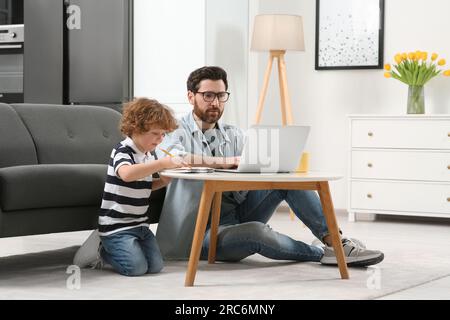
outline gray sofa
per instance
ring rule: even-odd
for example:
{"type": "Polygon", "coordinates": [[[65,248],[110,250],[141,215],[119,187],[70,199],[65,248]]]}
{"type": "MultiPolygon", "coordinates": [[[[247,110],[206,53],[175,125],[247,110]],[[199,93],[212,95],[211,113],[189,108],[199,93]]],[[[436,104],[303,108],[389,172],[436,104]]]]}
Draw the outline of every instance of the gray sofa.
{"type": "MultiPolygon", "coordinates": [[[[118,125],[121,115],[116,111],[103,107],[30,104],[0,104],[0,237],[7,237],[95,229],[106,175],[106,168],[112,148],[123,139],[118,129],[118,125]]],[[[151,202],[152,222],[158,221],[165,193],[165,189],[152,193],[151,202]]]]}

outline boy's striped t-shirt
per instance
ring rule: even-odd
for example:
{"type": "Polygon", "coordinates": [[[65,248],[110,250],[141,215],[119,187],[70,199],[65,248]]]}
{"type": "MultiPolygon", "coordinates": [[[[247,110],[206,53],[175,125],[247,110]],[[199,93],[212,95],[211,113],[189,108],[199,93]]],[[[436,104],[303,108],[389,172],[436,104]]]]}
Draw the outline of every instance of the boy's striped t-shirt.
{"type": "Polygon", "coordinates": [[[131,138],[127,137],[112,150],[108,167],[107,174],[101,206],[99,213],[99,235],[106,236],[121,231],[139,226],[149,226],[149,218],[147,212],[149,205],[149,198],[151,193],[152,183],[152,175],[137,181],[127,182],[123,181],[118,175],[118,170],[121,166],[142,163],[147,163],[155,160],[155,157],[149,153],[142,153],[136,146],[131,138]]]}

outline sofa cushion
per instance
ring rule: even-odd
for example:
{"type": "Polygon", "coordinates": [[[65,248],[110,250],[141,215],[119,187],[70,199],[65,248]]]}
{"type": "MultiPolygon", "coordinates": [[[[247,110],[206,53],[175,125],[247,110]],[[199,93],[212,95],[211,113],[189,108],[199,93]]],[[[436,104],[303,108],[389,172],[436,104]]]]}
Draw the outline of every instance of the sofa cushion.
{"type": "Polygon", "coordinates": [[[27,129],[22,122],[19,116],[13,108],[9,105],[0,103],[0,168],[14,166],[18,165],[37,164],[37,157],[33,141],[27,129]]]}
{"type": "Polygon", "coordinates": [[[118,127],[121,116],[119,112],[106,107],[33,104],[12,104],[19,115],[33,138],[36,148],[38,163],[43,164],[67,164],[88,163],[107,164],[112,148],[123,139],[118,127]]]}
{"type": "Polygon", "coordinates": [[[80,206],[100,206],[107,169],[107,165],[92,164],[60,165],[57,164],[53,165],[34,165],[10,167],[0,169],[0,201],[3,211],[9,211],[29,209],[80,206]]]}

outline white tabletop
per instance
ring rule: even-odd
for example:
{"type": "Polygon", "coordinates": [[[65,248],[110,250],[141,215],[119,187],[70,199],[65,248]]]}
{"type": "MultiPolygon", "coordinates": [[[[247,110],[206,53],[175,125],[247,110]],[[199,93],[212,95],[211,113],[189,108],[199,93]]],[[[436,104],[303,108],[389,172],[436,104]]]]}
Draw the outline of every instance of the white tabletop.
{"type": "Polygon", "coordinates": [[[232,181],[261,181],[284,182],[298,182],[321,181],[328,181],[341,179],[344,176],[336,174],[320,172],[296,173],[232,173],[224,172],[202,173],[181,173],[168,170],[159,173],[163,175],[172,178],[196,180],[209,180],[232,181]]]}

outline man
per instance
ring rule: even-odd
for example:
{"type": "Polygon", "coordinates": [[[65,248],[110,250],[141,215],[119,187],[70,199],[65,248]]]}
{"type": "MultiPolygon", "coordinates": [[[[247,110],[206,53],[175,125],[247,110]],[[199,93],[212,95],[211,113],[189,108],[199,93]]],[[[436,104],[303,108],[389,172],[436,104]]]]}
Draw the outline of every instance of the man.
{"type": "MultiPolygon", "coordinates": [[[[260,190],[256,191],[223,192],[220,222],[217,245],[216,259],[220,261],[239,261],[253,254],[258,253],[269,258],[279,260],[314,261],[326,264],[337,264],[319,198],[314,191],[284,190],[260,190]],[[278,206],[284,199],[296,215],[323,244],[311,245],[293,239],[271,229],[267,223],[278,206]]],[[[187,81],[188,99],[193,108],[191,112],[180,120],[178,130],[167,136],[162,143],[162,147],[174,154],[184,157],[185,161],[193,165],[197,165],[226,168],[236,166],[243,147],[243,133],[240,129],[219,122],[224,110],[225,104],[229,97],[226,71],[218,67],[202,67],[192,72],[187,81]]],[[[174,179],[168,189],[156,236],[165,259],[188,259],[202,187],[202,182],[189,180],[174,179]]],[[[381,251],[367,250],[359,240],[343,237],[342,242],[348,266],[367,266],[381,262],[385,256],[381,251]]],[[[201,259],[207,259],[209,243],[209,223],[202,247],[201,259]]]]}

